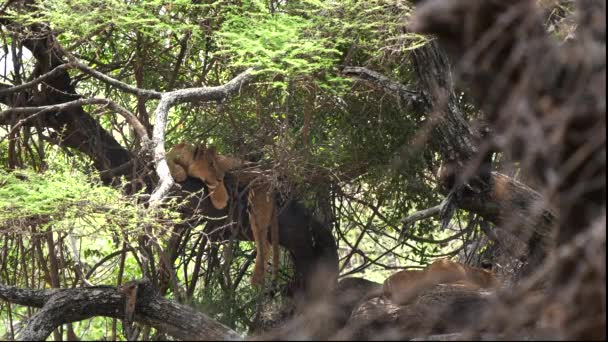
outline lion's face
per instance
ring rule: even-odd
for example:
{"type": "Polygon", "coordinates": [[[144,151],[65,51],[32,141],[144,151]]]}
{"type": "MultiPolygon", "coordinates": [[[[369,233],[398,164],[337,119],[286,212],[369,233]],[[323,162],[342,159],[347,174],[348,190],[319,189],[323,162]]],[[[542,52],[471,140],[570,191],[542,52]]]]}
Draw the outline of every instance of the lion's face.
{"type": "Polygon", "coordinates": [[[226,172],[218,161],[218,157],[214,147],[207,148],[203,145],[199,145],[195,150],[192,162],[188,167],[188,173],[190,176],[200,178],[207,186],[211,194],[211,200],[214,206],[218,209],[222,209],[227,206],[228,198],[227,191],[223,182],[226,172]]]}
{"type": "Polygon", "coordinates": [[[196,148],[192,162],[189,167],[189,174],[194,177],[197,177],[204,181],[209,186],[214,187],[223,182],[226,170],[225,170],[219,165],[217,155],[214,147],[207,148],[202,145],[196,148]]]}

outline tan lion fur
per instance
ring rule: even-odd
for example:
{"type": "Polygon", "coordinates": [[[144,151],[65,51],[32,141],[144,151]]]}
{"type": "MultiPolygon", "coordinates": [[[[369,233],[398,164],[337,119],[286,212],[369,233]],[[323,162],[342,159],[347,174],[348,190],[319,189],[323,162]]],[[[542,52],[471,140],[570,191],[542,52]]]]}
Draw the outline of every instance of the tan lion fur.
{"type": "MultiPolygon", "coordinates": [[[[264,282],[265,268],[269,248],[268,233],[268,228],[271,227],[271,236],[273,255],[273,278],[275,282],[278,277],[279,257],[279,250],[278,213],[275,201],[275,194],[270,181],[261,176],[259,170],[251,172],[244,171],[239,173],[239,185],[249,186],[249,193],[248,198],[249,208],[248,212],[257,254],[251,283],[256,286],[262,286],[264,282]]],[[[213,205],[218,209],[226,208],[229,198],[224,182],[225,172],[246,168],[250,163],[241,159],[217,154],[215,148],[202,145],[195,146],[187,143],[180,143],[172,148],[167,155],[167,160],[171,174],[177,182],[182,182],[189,176],[199,178],[206,184],[210,191],[210,198],[213,205]]]]}
{"type": "Polygon", "coordinates": [[[494,288],[500,286],[500,282],[492,272],[484,269],[469,266],[446,259],[440,259],[435,261],[424,270],[405,270],[397,272],[392,275],[385,280],[382,291],[383,296],[400,305],[404,305],[409,303],[424,291],[438,284],[459,284],[473,289],[486,288],[494,288]]]}
{"type": "Polygon", "coordinates": [[[223,180],[226,172],[245,167],[248,163],[237,158],[217,154],[214,147],[207,148],[203,145],[196,146],[183,142],[174,146],[167,154],[167,161],[172,176],[178,182],[182,182],[189,176],[201,179],[209,188],[211,201],[215,208],[219,209],[223,209],[227,206],[228,200],[228,195],[223,180]]]}

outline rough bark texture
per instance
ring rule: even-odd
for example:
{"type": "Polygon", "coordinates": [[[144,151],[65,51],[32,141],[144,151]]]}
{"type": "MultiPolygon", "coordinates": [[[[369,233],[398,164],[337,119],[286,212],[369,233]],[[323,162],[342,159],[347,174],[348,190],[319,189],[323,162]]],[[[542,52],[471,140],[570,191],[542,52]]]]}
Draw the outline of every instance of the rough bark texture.
{"type": "Polygon", "coordinates": [[[490,293],[471,290],[459,285],[438,285],[418,297],[414,303],[407,305],[399,306],[384,298],[376,298],[363,303],[354,310],[348,323],[341,332],[336,335],[337,340],[407,340],[419,336],[459,332],[483,315],[490,301],[490,293]]]}
{"type": "Polygon", "coordinates": [[[412,52],[412,56],[416,73],[418,77],[418,85],[424,95],[425,101],[428,105],[424,108],[425,112],[421,114],[429,117],[431,126],[433,130],[430,141],[441,154],[445,162],[456,161],[463,165],[472,160],[478,151],[478,146],[474,131],[462,112],[456,95],[450,62],[444,52],[439,48],[435,42],[430,42],[425,46],[412,52]],[[439,112],[433,115],[433,111],[439,112]]]}
{"type": "Polygon", "coordinates": [[[360,278],[347,278],[340,281],[333,291],[326,292],[324,296],[316,298],[312,301],[307,302],[305,306],[301,309],[298,315],[282,326],[263,335],[255,338],[261,340],[328,340],[335,336],[337,332],[345,326],[351,316],[352,311],[371,293],[379,293],[383,285],[360,278]]]}
{"type": "Polygon", "coordinates": [[[417,9],[413,29],[419,32],[437,34],[444,46],[450,50],[458,61],[462,77],[470,88],[475,99],[498,134],[502,135],[508,143],[507,150],[515,159],[524,159],[523,167],[536,177],[543,186],[556,187],[551,177],[559,177],[558,190],[559,196],[553,199],[562,216],[559,241],[565,242],[590,223],[605,207],[605,161],[598,160],[598,155],[605,155],[606,104],[605,99],[606,73],[605,42],[606,32],[605,13],[605,1],[589,1],[579,6],[583,17],[588,14],[587,21],[581,21],[580,41],[560,48],[544,30],[542,20],[534,1],[436,1],[426,1],[417,9]],[[588,136],[598,140],[596,144],[589,144],[588,136]],[[538,139],[535,143],[542,146],[532,146],[530,139],[538,139]]]}
{"type": "MultiPolygon", "coordinates": [[[[18,340],[45,340],[59,325],[82,320],[98,316],[112,317],[121,319],[125,318],[125,296],[118,288],[112,287],[80,288],[60,290],[23,290],[8,286],[0,285],[0,298],[7,301],[23,305],[41,308],[38,312],[29,319],[26,326],[18,336],[18,340]]],[[[149,282],[140,282],[134,314],[134,321],[144,323],[160,330],[178,339],[185,340],[242,340],[241,336],[227,327],[211,319],[204,314],[189,307],[163,298],[157,295],[149,282]]]]}

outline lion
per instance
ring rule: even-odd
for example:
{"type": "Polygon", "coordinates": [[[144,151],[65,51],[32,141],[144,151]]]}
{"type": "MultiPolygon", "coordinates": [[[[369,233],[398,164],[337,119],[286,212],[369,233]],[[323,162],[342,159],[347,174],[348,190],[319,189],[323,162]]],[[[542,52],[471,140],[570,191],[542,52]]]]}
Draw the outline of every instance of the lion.
{"type": "Polygon", "coordinates": [[[216,149],[212,146],[207,149],[204,144],[196,146],[183,142],[174,146],[167,154],[166,159],[172,176],[178,182],[183,182],[188,176],[201,179],[209,188],[211,201],[214,207],[218,209],[223,209],[227,206],[228,200],[228,194],[223,182],[224,177],[226,172],[243,168],[249,165],[250,163],[234,157],[220,155],[216,153],[216,149]]]}
{"type": "Polygon", "coordinates": [[[394,273],[383,282],[382,295],[397,304],[402,305],[408,304],[426,290],[431,288],[438,284],[458,284],[466,287],[470,289],[488,289],[500,287],[500,283],[495,275],[489,270],[469,266],[447,259],[440,259],[435,261],[423,270],[405,270],[394,273]]]}
{"type": "Polygon", "coordinates": [[[260,170],[247,171],[242,169],[255,164],[237,158],[218,154],[213,146],[208,148],[204,145],[195,146],[187,143],[180,143],[172,148],[167,155],[167,160],[171,174],[177,182],[182,182],[189,176],[201,179],[209,189],[211,202],[216,209],[223,209],[227,206],[229,198],[224,182],[226,172],[237,170],[243,170],[238,177],[239,184],[249,187],[248,202],[248,213],[257,254],[253,274],[251,281],[254,286],[264,286],[265,263],[267,259],[269,247],[268,234],[268,228],[271,227],[271,236],[273,255],[273,281],[278,280],[279,254],[278,213],[275,200],[275,194],[270,181],[260,176],[260,170]]]}

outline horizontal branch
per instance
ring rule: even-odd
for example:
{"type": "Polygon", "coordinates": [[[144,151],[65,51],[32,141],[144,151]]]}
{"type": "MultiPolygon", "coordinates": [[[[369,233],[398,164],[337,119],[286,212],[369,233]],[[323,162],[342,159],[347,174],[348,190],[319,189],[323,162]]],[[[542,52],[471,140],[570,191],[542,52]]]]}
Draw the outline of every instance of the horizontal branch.
{"type": "MultiPolygon", "coordinates": [[[[60,325],[99,316],[117,318],[121,319],[125,317],[125,294],[115,287],[99,287],[53,290],[35,290],[19,289],[15,287],[0,285],[0,298],[13,303],[41,308],[38,312],[29,319],[26,326],[18,336],[18,340],[45,340],[53,330],[60,325]]],[[[134,321],[149,325],[170,335],[175,338],[183,340],[242,340],[241,336],[231,329],[201,313],[189,307],[163,298],[157,295],[149,282],[137,282],[138,289],[134,317],[134,321]]]]}
{"type": "Polygon", "coordinates": [[[88,99],[80,99],[68,102],[52,105],[32,107],[18,107],[10,108],[4,111],[0,112],[0,122],[5,122],[11,114],[15,114],[20,115],[33,114],[20,120],[12,127],[12,131],[17,129],[27,122],[45,113],[57,112],[75,107],[80,107],[86,105],[93,105],[98,104],[105,105],[109,108],[123,117],[131,125],[142,142],[147,142],[149,139],[146,129],[136,116],[123,107],[108,99],[96,98],[92,98],[88,99]]]}
{"type": "Polygon", "coordinates": [[[442,204],[426,209],[419,211],[401,220],[404,228],[403,227],[402,233],[406,233],[405,232],[409,226],[416,222],[439,214],[444,204],[442,204]]]}
{"type": "Polygon", "coordinates": [[[80,70],[84,73],[89,75],[103,82],[113,86],[127,93],[128,93],[146,98],[161,99],[162,93],[157,91],[137,88],[117,80],[106,75],[93,69],[82,63],[77,61],[73,61],[74,66],[80,70]]]}
{"type": "Polygon", "coordinates": [[[384,91],[390,94],[396,95],[410,105],[417,105],[425,107],[428,107],[424,100],[423,96],[419,92],[410,90],[399,82],[394,81],[379,73],[363,67],[345,67],[342,72],[344,75],[357,78],[362,80],[369,81],[380,86],[384,91]]]}
{"type": "Polygon", "coordinates": [[[72,67],[72,63],[66,63],[58,66],[48,72],[29,82],[19,85],[2,89],[0,89],[0,96],[3,96],[19,91],[33,87],[38,84],[43,82],[46,80],[51,79],[57,76],[65,70],[72,67]]]}
{"type": "Polygon", "coordinates": [[[4,300],[11,303],[27,306],[40,308],[48,301],[53,294],[57,293],[57,289],[51,290],[37,290],[16,288],[16,287],[0,284],[0,299],[4,300]]]}
{"type": "Polygon", "coordinates": [[[38,84],[58,76],[66,70],[72,68],[77,68],[82,72],[95,78],[105,83],[113,86],[127,93],[147,98],[160,99],[162,93],[154,90],[142,89],[137,88],[108,76],[78,61],[74,58],[71,62],[62,64],[56,67],[50,71],[29,82],[19,85],[11,87],[3,87],[0,91],[0,96],[4,96],[12,93],[33,87],[38,84]]]}
{"type": "Polygon", "coordinates": [[[458,207],[475,213],[481,216],[488,221],[505,228],[509,228],[510,224],[517,222],[517,229],[535,229],[543,233],[543,237],[549,234],[549,228],[555,221],[556,216],[542,195],[531,188],[506,175],[496,172],[492,172],[491,185],[491,191],[478,193],[464,191],[461,198],[459,200],[458,207]]]}

